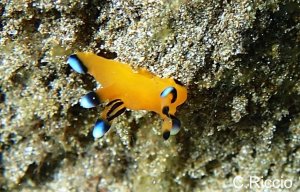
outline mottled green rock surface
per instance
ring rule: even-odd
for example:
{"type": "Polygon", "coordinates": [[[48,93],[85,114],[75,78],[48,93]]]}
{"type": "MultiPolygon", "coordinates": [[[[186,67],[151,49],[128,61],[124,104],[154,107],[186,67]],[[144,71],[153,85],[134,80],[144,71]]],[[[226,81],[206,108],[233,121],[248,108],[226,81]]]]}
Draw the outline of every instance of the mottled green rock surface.
{"type": "Polygon", "coordinates": [[[272,189],[272,191],[300,191],[300,33],[300,1],[245,1],[165,0],[158,1],[144,0],[127,1],[81,0],[65,1],[1,0],[0,5],[0,143],[0,191],[214,191],[237,191],[233,184],[233,179],[240,175],[246,187],[250,176],[263,177],[263,181],[269,179],[293,180],[293,186],[289,189],[272,189]],[[161,121],[158,116],[150,112],[128,112],[117,119],[111,131],[102,139],[94,141],[89,132],[103,107],[90,110],[81,108],[78,104],[79,97],[97,86],[93,78],[75,73],[66,64],[67,55],[77,51],[92,51],[109,58],[131,63],[133,67],[147,67],[151,72],[164,77],[173,76],[188,86],[189,100],[180,108],[178,116],[182,121],[183,127],[179,134],[165,142],[160,131],[161,121]]]}

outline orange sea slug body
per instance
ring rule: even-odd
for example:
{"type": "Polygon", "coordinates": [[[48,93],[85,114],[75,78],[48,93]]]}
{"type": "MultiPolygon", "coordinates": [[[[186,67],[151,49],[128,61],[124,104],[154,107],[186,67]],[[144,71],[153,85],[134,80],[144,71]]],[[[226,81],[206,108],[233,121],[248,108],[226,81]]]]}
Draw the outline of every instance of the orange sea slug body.
{"type": "Polygon", "coordinates": [[[101,100],[104,102],[109,101],[101,115],[101,118],[97,121],[93,130],[93,136],[96,138],[102,137],[110,128],[110,122],[115,118],[124,112],[126,108],[134,110],[146,110],[153,111],[159,114],[162,118],[164,120],[162,129],[164,139],[168,139],[170,135],[174,135],[177,134],[180,128],[180,122],[174,115],[178,106],[184,103],[187,98],[187,91],[184,86],[171,78],[161,78],[143,69],[136,72],[128,65],[118,62],[118,61],[106,59],[95,54],[87,52],[81,52],[71,55],[68,59],[68,63],[76,72],[83,73],[89,73],[100,83],[102,87],[94,92],[91,92],[82,97],[80,101],[81,106],[85,108],[90,108],[99,105],[101,100]]]}

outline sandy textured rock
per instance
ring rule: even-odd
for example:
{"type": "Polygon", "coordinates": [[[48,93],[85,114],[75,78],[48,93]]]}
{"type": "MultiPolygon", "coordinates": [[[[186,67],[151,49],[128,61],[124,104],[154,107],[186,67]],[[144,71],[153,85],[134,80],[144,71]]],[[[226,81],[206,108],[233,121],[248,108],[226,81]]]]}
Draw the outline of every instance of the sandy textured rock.
{"type": "Polygon", "coordinates": [[[270,179],[293,180],[292,189],[272,189],[272,191],[295,191],[300,189],[299,179],[300,169],[300,47],[300,1],[232,1],[172,0],[90,1],[33,1],[3,0],[0,4],[0,104],[0,191],[213,191],[234,191],[233,179],[240,175],[245,186],[251,175],[270,179]],[[66,65],[66,57],[76,51],[92,51],[106,57],[129,63],[134,67],[145,67],[150,71],[162,77],[172,76],[184,83],[189,89],[189,100],[179,109],[178,116],[182,121],[183,127],[179,134],[164,142],[160,131],[161,121],[158,116],[150,112],[127,112],[116,120],[112,130],[102,139],[94,141],[90,132],[102,108],[88,110],[80,107],[77,102],[81,96],[98,85],[91,77],[77,74],[66,65]]]}

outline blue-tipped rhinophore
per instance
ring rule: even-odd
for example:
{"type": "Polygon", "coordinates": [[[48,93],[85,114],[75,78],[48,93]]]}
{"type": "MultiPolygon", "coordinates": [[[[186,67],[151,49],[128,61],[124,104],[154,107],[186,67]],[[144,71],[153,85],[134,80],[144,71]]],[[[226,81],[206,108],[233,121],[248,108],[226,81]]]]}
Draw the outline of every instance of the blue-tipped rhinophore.
{"type": "Polygon", "coordinates": [[[172,135],[176,135],[180,130],[181,124],[180,120],[175,117],[176,116],[171,115],[172,125],[172,127],[170,133],[172,135]]]}
{"type": "Polygon", "coordinates": [[[161,97],[165,97],[171,93],[175,88],[170,86],[170,87],[165,88],[162,92],[160,96],[161,97]]]}
{"type": "Polygon", "coordinates": [[[89,93],[83,96],[80,100],[80,105],[84,108],[92,108],[100,104],[100,100],[98,96],[95,92],[89,92],[89,93]]]}
{"type": "Polygon", "coordinates": [[[161,92],[160,97],[163,98],[167,96],[171,93],[173,97],[172,98],[171,103],[174,103],[176,101],[177,97],[177,91],[174,87],[170,86],[166,88],[161,92]]]}
{"type": "Polygon", "coordinates": [[[77,56],[74,54],[72,55],[70,55],[67,61],[67,62],[72,68],[74,70],[79,73],[84,74],[87,72],[87,69],[77,56]]]}
{"type": "Polygon", "coordinates": [[[95,124],[93,131],[93,133],[92,133],[94,138],[97,139],[103,136],[110,128],[110,126],[106,121],[99,119],[95,124]]]}

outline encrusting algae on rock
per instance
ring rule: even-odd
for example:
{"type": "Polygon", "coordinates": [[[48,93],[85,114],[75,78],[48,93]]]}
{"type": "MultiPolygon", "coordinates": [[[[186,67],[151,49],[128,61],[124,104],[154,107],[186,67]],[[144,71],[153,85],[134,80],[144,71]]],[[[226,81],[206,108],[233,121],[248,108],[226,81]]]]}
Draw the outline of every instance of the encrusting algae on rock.
{"type": "MultiPolygon", "coordinates": [[[[300,16],[299,1],[248,1],[160,0],[156,1],[132,0],[87,1],[83,0],[63,1],[1,0],[0,8],[0,191],[139,191],[236,191],[232,180],[240,175],[246,180],[251,175],[273,180],[278,179],[294,180],[292,188],[268,189],[263,186],[258,190],[299,191],[300,149],[300,70],[299,59],[300,31],[299,20],[300,16]],[[78,103],[78,99],[97,85],[92,76],[75,74],[66,64],[67,57],[77,50],[94,52],[101,56],[130,64],[133,69],[144,68],[162,78],[173,77],[188,87],[188,99],[175,114],[182,123],[180,132],[166,141],[160,137],[162,121],[156,113],[126,110],[120,117],[114,119],[112,133],[94,141],[91,129],[103,108],[84,109],[78,103]]],[[[173,94],[171,88],[164,93],[171,98],[173,94]]]]}

